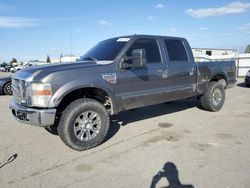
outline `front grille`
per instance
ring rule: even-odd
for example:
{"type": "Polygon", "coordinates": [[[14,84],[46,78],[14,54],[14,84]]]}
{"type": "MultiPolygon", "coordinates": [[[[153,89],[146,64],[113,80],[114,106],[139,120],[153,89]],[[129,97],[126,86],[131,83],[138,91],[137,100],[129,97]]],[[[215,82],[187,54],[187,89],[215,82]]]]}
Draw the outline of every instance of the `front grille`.
{"type": "Polygon", "coordinates": [[[12,78],[12,82],[13,94],[14,97],[16,102],[20,104],[24,104],[26,103],[26,99],[25,92],[26,92],[25,81],[16,79],[14,78],[12,78]]]}

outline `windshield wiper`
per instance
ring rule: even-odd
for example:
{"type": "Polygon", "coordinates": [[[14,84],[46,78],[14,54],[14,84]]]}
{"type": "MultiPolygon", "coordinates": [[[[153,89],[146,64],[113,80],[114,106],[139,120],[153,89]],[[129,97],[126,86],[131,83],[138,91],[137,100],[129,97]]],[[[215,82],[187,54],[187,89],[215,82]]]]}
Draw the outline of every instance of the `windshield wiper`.
{"type": "Polygon", "coordinates": [[[97,62],[98,60],[96,58],[89,56],[85,57],[81,60],[91,60],[97,62]]]}

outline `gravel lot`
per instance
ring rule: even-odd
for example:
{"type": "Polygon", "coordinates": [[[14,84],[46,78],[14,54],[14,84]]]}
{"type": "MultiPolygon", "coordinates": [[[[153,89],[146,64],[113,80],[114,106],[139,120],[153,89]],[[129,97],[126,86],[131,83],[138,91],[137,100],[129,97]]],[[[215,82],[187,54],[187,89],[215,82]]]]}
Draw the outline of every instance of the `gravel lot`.
{"type": "Polygon", "coordinates": [[[66,147],[57,135],[52,135],[42,128],[19,124],[12,118],[8,107],[11,97],[0,95],[0,187],[96,187],[129,187],[149,187],[154,184],[158,187],[173,185],[206,188],[250,188],[250,88],[245,88],[242,84],[226,91],[227,98],[224,107],[220,112],[214,113],[200,110],[196,100],[188,100],[165,104],[124,112],[112,118],[113,122],[112,129],[106,142],[100,146],[84,152],[77,152],[66,147]]]}

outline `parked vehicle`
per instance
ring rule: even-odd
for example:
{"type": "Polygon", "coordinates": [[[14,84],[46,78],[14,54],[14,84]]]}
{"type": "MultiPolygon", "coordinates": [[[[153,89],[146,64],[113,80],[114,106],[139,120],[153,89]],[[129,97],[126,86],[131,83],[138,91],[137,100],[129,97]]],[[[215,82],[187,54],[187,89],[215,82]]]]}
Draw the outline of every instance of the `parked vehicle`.
{"type": "Polygon", "coordinates": [[[11,79],[11,77],[2,77],[4,78],[0,78],[0,94],[11,95],[12,95],[11,79]]]}
{"type": "Polygon", "coordinates": [[[33,60],[35,61],[31,61],[26,64],[25,64],[23,68],[27,68],[35,66],[47,65],[51,63],[49,63],[44,61],[33,60]]]}
{"type": "Polygon", "coordinates": [[[16,66],[15,66],[13,71],[15,72],[20,70],[24,68],[23,65],[18,65],[16,66]]]}
{"type": "Polygon", "coordinates": [[[194,97],[200,99],[202,108],[213,112],[218,111],[222,108],[225,100],[225,89],[229,88],[234,86],[236,81],[236,69],[234,61],[209,62],[196,64],[190,47],[186,39],[173,37],[138,35],[119,37],[106,40],[99,43],[84,55],[83,55],[78,63],[73,63],[55,64],[47,66],[35,67],[18,71],[13,77],[14,98],[10,105],[11,111],[13,115],[19,122],[44,127],[48,127],[52,125],[57,126],[58,133],[63,142],[71,148],[80,151],[92,148],[102,143],[107,135],[110,124],[110,120],[109,116],[126,110],[171,101],[194,97]]]}
{"type": "Polygon", "coordinates": [[[246,87],[250,87],[250,70],[248,70],[245,77],[245,83],[246,87]]]}
{"type": "Polygon", "coordinates": [[[9,72],[14,73],[16,72],[16,67],[20,66],[18,64],[14,64],[16,65],[12,65],[9,69],[9,72]]]}
{"type": "Polygon", "coordinates": [[[15,66],[11,65],[7,65],[5,68],[5,72],[11,72],[10,69],[15,66]]]}

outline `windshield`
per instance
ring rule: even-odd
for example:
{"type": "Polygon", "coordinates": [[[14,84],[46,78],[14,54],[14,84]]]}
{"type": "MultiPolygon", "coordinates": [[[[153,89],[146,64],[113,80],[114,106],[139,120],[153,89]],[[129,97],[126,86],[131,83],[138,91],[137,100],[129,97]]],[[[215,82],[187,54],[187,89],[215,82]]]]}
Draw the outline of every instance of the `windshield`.
{"type": "Polygon", "coordinates": [[[103,62],[107,62],[105,64],[112,61],[114,60],[129,39],[128,37],[127,40],[120,40],[125,38],[112,38],[114,39],[109,39],[101,42],[99,43],[91,49],[84,55],[80,58],[80,61],[84,61],[89,60],[94,61],[99,64],[104,64],[103,62]]]}

